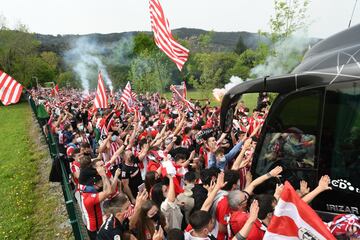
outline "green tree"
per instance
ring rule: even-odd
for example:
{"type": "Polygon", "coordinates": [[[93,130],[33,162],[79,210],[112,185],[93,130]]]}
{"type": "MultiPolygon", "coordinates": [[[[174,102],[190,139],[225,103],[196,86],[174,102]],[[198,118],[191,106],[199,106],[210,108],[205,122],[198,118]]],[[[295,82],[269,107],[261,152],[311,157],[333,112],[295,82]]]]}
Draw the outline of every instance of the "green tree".
{"type": "Polygon", "coordinates": [[[15,30],[10,30],[6,28],[1,28],[0,33],[0,68],[9,74],[26,87],[36,86],[36,78],[41,83],[55,80],[57,73],[57,66],[58,58],[55,53],[47,52],[40,54],[39,50],[40,42],[35,39],[34,34],[29,33],[27,26],[19,22],[15,30]]]}
{"type": "Polygon", "coordinates": [[[135,90],[142,92],[148,91],[157,92],[161,92],[168,87],[171,83],[172,77],[177,76],[175,72],[176,65],[160,50],[158,48],[155,44],[152,36],[144,33],[138,33],[134,38],[134,43],[133,58],[131,62],[127,78],[133,83],[135,90]]]}
{"type": "Polygon", "coordinates": [[[58,66],[59,60],[59,59],[56,53],[52,52],[47,51],[40,53],[41,58],[46,62],[53,71],[56,71],[58,66]]]}
{"type": "Polygon", "coordinates": [[[260,64],[264,64],[265,60],[269,54],[269,48],[266,44],[260,43],[256,50],[249,49],[245,50],[237,59],[236,62],[233,67],[229,70],[229,74],[241,77],[243,79],[253,78],[254,76],[251,75],[251,69],[260,64]]]}
{"type": "Polygon", "coordinates": [[[68,71],[60,73],[58,77],[57,78],[57,83],[61,88],[66,87],[77,88],[81,88],[81,82],[76,77],[72,71],[68,71]]]}
{"type": "Polygon", "coordinates": [[[132,82],[135,90],[140,92],[144,92],[148,91],[153,92],[161,92],[169,85],[170,81],[170,71],[171,67],[167,64],[164,58],[164,54],[161,52],[156,52],[150,53],[146,51],[142,51],[139,56],[132,61],[130,68],[129,74],[129,78],[132,82]]]}
{"type": "Polygon", "coordinates": [[[243,53],[247,48],[247,46],[246,46],[242,37],[243,36],[240,36],[236,45],[235,49],[235,53],[239,54],[239,55],[243,53]]]}
{"type": "Polygon", "coordinates": [[[228,81],[231,76],[229,71],[234,65],[238,56],[234,53],[197,53],[193,58],[192,63],[194,64],[189,64],[187,67],[189,81],[191,85],[200,90],[207,90],[212,89],[215,87],[222,87],[228,81]]]}
{"type": "Polygon", "coordinates": [[[113,83],[113,87],[116,89],[119,89],[120,87],[124,87],[129,79],[130,66],[126,65],[109,65],[107,69],[111,79],[113,83]]]}
{"type": "Polygon", "coordinates": [[[14,64],[13,69],[15,78],[20,82],[26,87],[31,87],[36,86],[36,82],[35,77],[40,84],[51,81],[55,81],[56,74],[44,60],[39,57],[35,56],[27,56],[22,59],[21,64],[14,64]]]}
{"type": "Polygon", "coordinates": [[[271,17],[269,24],[270,24],[270,34],[260,33],[266,36],[271,42],[270,46],[261,46],[256,50],[267,54],[263,62],[259,62],[257,66],[251,70],[252,77],[260,77],[268,75],[276,75],[289,73],[301,60],[309,43],[309,39],[301,36],[294,36],[294,33],[300,30],[306,31],[308,24],[308,19],[307,12],[309,0],[274,0],[275,15],[271,17]],[[267,51],[263,51],[266,47],[267,51]]]}
{"type": "Polygon", "coordinates": [[[279,39],[283,39],[288,37],[296,31],[301,29],[305,29],[308,25],[308,17],[307,13],[309,2],[309,0],[274,0],[275,15],[270,18],[270,28],[271,30],[270,37],[273,43],[279,40],[279,39]]]}
{"type": "Polygon", "coordinates": [[[198,40],[198,42],[201,52],[209,52],[210,46],[211,43],[215,34],[215,33],[213,30],[206,33],[199,35],[198,40]]]}
{"type": "Polygon", "coordinates": [[[153,52],[157,47],[155,44],[152,36],[148,34],[144,33],[138,33],[134,38],[134,48],[133,50],[134,54],[139,55],[144,51],[151,52],[153,52]]]}
{"type": "Polygon", "coordinates": [[[9,73],[13,73],[13,66],[16,64],[24,64],[27,56],[32,56],[37,54],[37,49],[40,43],[34,39],[33,35],[26,32],[15,31],[9,30],[0,30],[0,65],[3,70],[9,73]]]}
{"type": "MultiPolygon", "coordinates": [[[[104,63],[107,67],[107,70],[111,79],[115,90],[125,86],[125,85],[129,79],[129,74],[131,61],[133,60],[136,55],[134,52],[134,39],[135,37],[129,36],[122,39],[116,43],[111,52],[110,56],[104,56],[104,63]]],[[[138,36],[136,41],[138,45],[138,50],[140,54],[141,47],[139,46],[141,43],[138,36]]],[[[147,36],[142,36],[141,39],[146,39],[148,40],[147,36]]]]}

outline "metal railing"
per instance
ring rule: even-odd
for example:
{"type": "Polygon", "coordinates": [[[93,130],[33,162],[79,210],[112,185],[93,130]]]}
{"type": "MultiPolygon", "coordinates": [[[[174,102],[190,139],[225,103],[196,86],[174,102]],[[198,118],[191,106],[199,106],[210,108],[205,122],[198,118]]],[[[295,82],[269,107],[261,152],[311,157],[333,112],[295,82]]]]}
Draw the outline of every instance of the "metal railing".
{"type": "Polygon", "coordinates": [[[59,167],[58,172],[61,173],[61,183],[63,194],[68,215],[70,224],[71,224],[74,236],[76,240],[82,240],[87,239],[87,234],[82,232],[81,217],[76,210],[75,204],[74,197],[69,179],[69,175],[66,166],[62,157],[59,151],[58,145],[53,134],[51,133],[49,125],[46,124],[47,131],[48,133],[46,137],[42,128],[43,126],[41,120],[37,116],[37,107],[35,103],[32,98],[28,98],[29,103],[38,122],[42,132],[46,138],[50,154],[52,161],[59,161],[59,167]]]}

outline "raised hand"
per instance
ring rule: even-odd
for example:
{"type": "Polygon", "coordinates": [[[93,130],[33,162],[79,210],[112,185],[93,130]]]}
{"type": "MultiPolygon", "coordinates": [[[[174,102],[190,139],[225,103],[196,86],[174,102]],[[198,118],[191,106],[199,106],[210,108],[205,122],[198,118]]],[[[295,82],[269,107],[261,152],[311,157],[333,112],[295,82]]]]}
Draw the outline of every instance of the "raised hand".
{"type": "Polygon", "coordinates": [[[279,175],[283,170],[281,166],[278,166],[276,167],[269,172],[269,175],[271,175],[271,177],[279,177],[282,175],[279,175]]]}
{"type": "Polygon", "coordinates": [[[316,196],[322,192],[327,190],[331,190],[332,189],[329,185],[330,183],[330,179],[328,175],[323,175],[325,176],[322,176],[317,187],[312,191],[305,195],[305,196],[301,198],[307,203],[311,202],[316,196]]]}
{"type": "Polygon", "coordinates": [[[309,193],[310,192],[310,188],[308,187],[308,183],[306,181],[302,180],[300,182],[300,192],[301,196],[303,196],[309,193]]]}
{"type": "Polygon", "coordinates": [[[102,166],[100,165],[96,167],[96,169],[99,175],[102,176],[106,176],[105,168],[102,166]]]}
{"type": "Polygon", "coordinates": [[[255,222],[258,217],[259,208],[258,201],[256,200],[254,200],[251,205],[250,207],[249,216],[248,220],[252,222],[255,222]]]}
{"type": "Polygon", "coordinates": [[[245,159],[240,163],[239,168],[240,169],[245,167],[248,166],[249,162],[250,164],[250,158],[247,158],[245,159]]]}
{"type": "Polygon", "coordinates": [[[282,184],[276,184],[276,189],[274,195],[275,198],[278,199],[279,199],[282,192],[284,188],[284,185],[282,184]]]}
{"type": "Polygon", "coordinates": [[[249,148],[252,142],[252,140],[253,139],[250,138],[246,139],[243,146],[245,149],[249,148]]]}
{"type": "Polygon", "coordinates": [[[216,181],[211,180],[209,187],[207,187],[208,194],[209,196],[209,192],[210,194],[213,190],[214,191],[216,183],[214,182],[216,181]]]}
{"type": "Polygon", "coordinates": [[[222,188],[226,185],[226,182],[224,182],[224,172],[220,172],[218,175],[217,180],[215,187],[216,190],[220,190],[222,188]]]}
{"type": "Polygon", "coordinates": [[[140,207],[146,202],[148,198],[148,194],[146,190],[143,191],[139,193],[138,194],[135,201],[135,206],[139,206],[140,207]]]}
{"type": "Polygon", "coordinates": [[[164,233],[162,228],[160,225],[159,230],[155,230],[152,240],[163,240],[164,238],[164,233]]]}
{"type": "Polygon", "coordinates": [[[114,178],[117,179],[120,175],[121,173],[121,169],[119,168],[115,171],[114,178]]]}
{"type": "Polygon", "coordinates": [[[328,175],[324,175],[324,177],[323,175],[319,181],[318,188],[323,191],[330,190],[331,190],[333,189],[329,186],[330,182],[330,177],[328,175]]]}
{"type": "Polygon", "coordinates": [[[249,170],[246,174],[246,180],[247,184],[251,183],[253,179],[252,176],[252,175],[250,171],[249,170]]]}
{"type": "Polygon", "coordinates": [[[194,158],[196,153],[195,150],[193,150],[190,155],[189,159],[193,159],[194,158]]]}

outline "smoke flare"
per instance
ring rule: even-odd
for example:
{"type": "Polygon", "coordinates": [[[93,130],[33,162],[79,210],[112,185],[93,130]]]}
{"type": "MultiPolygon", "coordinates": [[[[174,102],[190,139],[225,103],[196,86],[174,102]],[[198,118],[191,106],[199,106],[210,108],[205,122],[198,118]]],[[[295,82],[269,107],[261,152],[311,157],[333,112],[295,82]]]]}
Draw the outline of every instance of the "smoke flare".
{"type": "Polygon", "coordinates": [[[243,82],[243,81],[240,77],[236,76],[232,76],[230,79],[230,82],[225,85],[224,88],[217,88],[213,89],[213,95],[216,100],[220,102],[225,94],[229,90],[233,87],[243,82]]]}
{"type": "Polygon", "coordinates": [[[78,75],[80,79],[85,92],[88,92],[90,88],[90,79],[97,81],[96,73],[100,70],[107,86],[111,89],[113,89],[112,81],[111,81],[105,66],[99,56],[105,51],[104,47],[98,45],[95,40],[88,37],[82,37],[73,42],[71,49],[65,53],[64,59],[67,64],[72,67],[73,71],[78,75]]]}

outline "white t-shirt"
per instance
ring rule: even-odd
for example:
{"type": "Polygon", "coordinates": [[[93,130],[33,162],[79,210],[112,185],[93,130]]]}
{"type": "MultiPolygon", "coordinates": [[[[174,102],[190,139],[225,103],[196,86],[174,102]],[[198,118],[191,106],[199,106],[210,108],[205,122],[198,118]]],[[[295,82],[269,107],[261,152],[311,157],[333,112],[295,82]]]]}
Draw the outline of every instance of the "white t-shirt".
{"type": "Polygon", "coordinates": [[[184,234],[185,240],[212,240],[208,237],[204,238],[200,237],[195,237],[191,235],[191,233],[192,231],[188,232],[185,232],[184,234]]]}
{"type": "Polygon", "coordinates": [[[161,207],[161,211],[164,215],[166,219],[167,224],[169,228],[170,229],[174,228],[181,229],[181,225],[183,217],[179,206],[174,202],[169,202],[167,198],[166,198],[164,202],[162,202],[161,207]]]}

